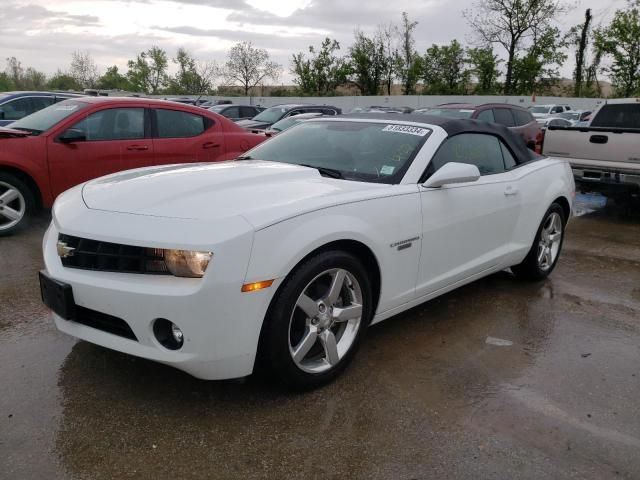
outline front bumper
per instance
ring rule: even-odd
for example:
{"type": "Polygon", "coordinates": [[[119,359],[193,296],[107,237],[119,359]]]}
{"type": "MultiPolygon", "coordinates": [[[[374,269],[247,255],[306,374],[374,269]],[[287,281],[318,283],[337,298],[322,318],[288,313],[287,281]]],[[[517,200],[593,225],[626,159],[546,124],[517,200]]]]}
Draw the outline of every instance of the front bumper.
{"type": "MultiPolygon", "coordinates": [[[[44,237],[44,257],[47,274],[52,278],[71,285],[76,305],[124,320],[134,333],[137,341],[53,315],[56,326],[61,331],[84,340],[115,350],[176,367],[196,377],[209,380],[241,377],[250,374],[253,369],[262,322],[277,283],[264,290],[248,293],[241,292],[251,250],[252,234],[244,234],[230,240],[208,246],[215,254],[204,277],[200,279],[179,278],[168,275],[164,276],[88,271],[63,267],[55,246],[60,232],[68,233],[53,217],[54,221],[44,237]],[[184,334],[184,344],[180,350],[170,350],[160,345],[153,332],[153,323],[156,318],[167,319],[178,325],[184,334]]],[[[106,221],[122,232],[132,232],[128,225],[141,221],[134,215],[91,211],[87,209],[82,214],[88,220],[73,225],[92,225],[97,221],[96,216],[101,217],[101,226],[106,221]]],[[[176,232],[175,219],[154,218],[156,231],[176,232]]],[[[72,233],[88,238],[101,239],[100,235],[80,231],[76,228],[72,233]]],[[[203,249],[203,243],[198,243],[193,249],[203,249]]],[[[149,243],[150,248],[160,246],[149,243]]],[[[183,243],[178,248],[188,247],[183,243]]]]}

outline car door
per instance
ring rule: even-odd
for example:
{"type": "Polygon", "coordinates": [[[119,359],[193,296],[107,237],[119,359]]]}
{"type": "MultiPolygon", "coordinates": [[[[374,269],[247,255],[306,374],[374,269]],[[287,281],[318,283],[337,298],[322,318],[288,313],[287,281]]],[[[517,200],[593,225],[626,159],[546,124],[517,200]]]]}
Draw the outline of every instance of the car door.
{"type": "Polygon", "coordinates": [[[156,164],[194,163],[199,162],[214,161],[224,157],[225,151],[224,135],[220,124],[208,117],[187,111],[167,108],[154,108],[153,113],[153,141],[156,164]]]}
{"type": "Polygon", "coordinates": [[[513,156],[497,137],[485,134],[463,133],[446,140],[435,155],[425,173],[423,181],[448,162],[468,163],[478,166],[482,177],[475,182],[448,185],[438,188],[420,188],[423,221],[422,250],[416,293],[418,297],[426,295],[497,267],[508,257],[513,248],[513,236],[521,210],[517,179],[509,169],[515,165],[513,156]]]}
{"type": "Polygon", "coordinates": [[[106,108],[89,113],[64,131],[49,137],[47,148],[51,185],[57,187],[54,196],[71,187],[88,180],[112,173],[134,168],[154,165],[153,144],[150,137],[150,128],[147,109],[143,106],[106,108]],[[68,143],[64,139],[70,132],[84,137],[68,143]]]}

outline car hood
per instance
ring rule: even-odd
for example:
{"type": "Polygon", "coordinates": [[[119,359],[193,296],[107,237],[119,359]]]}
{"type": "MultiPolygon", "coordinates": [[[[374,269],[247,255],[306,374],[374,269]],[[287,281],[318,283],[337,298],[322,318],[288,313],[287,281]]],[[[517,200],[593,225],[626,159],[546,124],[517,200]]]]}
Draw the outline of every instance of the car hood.
{"type": "Polygon", "coordinates": [[[289,164],[254,160],[221,162],[213,164],[196,164],[155,167],[133,170],[96,179],[85,184],[82,193],[85,204],[90,209],[152,216],[188,219],[219,220],[240,215],[258,229],[307,212],[382,195],[391,190],[394,186],[328,178],[321,176],[316,169],[289,164]]]}
{"type": "Polygon", "coordinates": [[[237,122],[234,123],[239,126],[246,129],[265,129],[271,125],[272,125],[272,123],[250,120],[241,120],[237,122]]]}
{"type": "Polygon", "coordinates": [[[11,138],[26,137],[31,135],[30,133],[22,130],[18,130],[7,127],[0,127],[0,138],[11,138]]]}

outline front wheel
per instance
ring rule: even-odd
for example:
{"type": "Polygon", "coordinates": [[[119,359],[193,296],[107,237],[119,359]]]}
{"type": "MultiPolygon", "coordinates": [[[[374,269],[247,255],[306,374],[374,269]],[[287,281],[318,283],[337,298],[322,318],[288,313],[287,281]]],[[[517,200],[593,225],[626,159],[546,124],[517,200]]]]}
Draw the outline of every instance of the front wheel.
{"type": "Polygon", "coordinates": [[[546,278],[553,270],[559,258],[564,238],[564,229],[566,222],[563,208],[558,203],[553,203],[546,213],[538,230],[533,244],[527,256],[521,264],[512,267],[511,269],[517,277],[527,280],[537,281],[546,278]]]}
{"type": "Polygon", "coordinates": [[[34,208],[34,200],[33,195],[28,186],[17,177],[11,174],[0,172],[0,236],[7,235],[14,233],[26,225],[34,208]]]}
{"type": "Polygon", "coordinates": [[[372,296],[370,283],[366,271],[359,260],[351,254],[340,251],[327,251],[310,258],[294,270],[287,278],[272,305],[265,321],[262,357],[273,376],[286,385],[298,389],[309,389],[325,384],[337,376],[348,364],[355,353],[372,315],[372,296]]]}

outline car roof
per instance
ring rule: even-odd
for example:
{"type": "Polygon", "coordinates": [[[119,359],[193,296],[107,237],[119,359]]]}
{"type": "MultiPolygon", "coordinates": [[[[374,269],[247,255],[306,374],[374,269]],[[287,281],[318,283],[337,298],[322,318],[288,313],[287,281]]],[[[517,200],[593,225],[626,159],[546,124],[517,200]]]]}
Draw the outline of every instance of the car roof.
{"type": "Polygon", "coordinates": [[[46,91],[9,91],[5,92],[0,92],[0,96],[11,96],[15,97],[28,96],[32,96],[36,95],[41,96],[63,96],[79,97],[84,96],[84,94],[75,92],[68,92],[46,91]]]}
{"type": "Polygon", "coordinates": [[[272,108],[283,108],[287,109],[302,108],[317,108],[322,107],[335,109],[338,108],[330,105],[326,105],[314,104],[304,103],[306,104],[285,104],[275,105],[270,107],[266,107],[267,109],[272,108]]]}
{"type": "Polygon", "coordinates": [[[507,144],[515,156],[518,164],[531,160],[533,152],[527,147],[522,137],[504,126],[499,124],[469,119],[457,119],[445,117],[411,113],[402,115],[390,114],[352,113],[335,117],[329,116],[321,118],[324,120],[333,121],[346,119],[351,120],[369,120],[374,121],[384,120],[390,123],[403,123],[407,122],[424,125],[426,127],[437,126],[443,129],[449,137],[464,133],[480,133],[489,134],[497,137],[507,144]]]}
{"type": "Polygon", "coordinates": [[[477,105],[468,103],[450,103],[442,104],[431,107],[426,107],[419,110],[429,109],[433,108],[444,109],[469,109],[475,110],[489,108],[514,108],[516,109],[527,110],[522,107],[518,105],[505,103],[500,103],[497,102],[493,103],[486,103],[477,105]]]}

